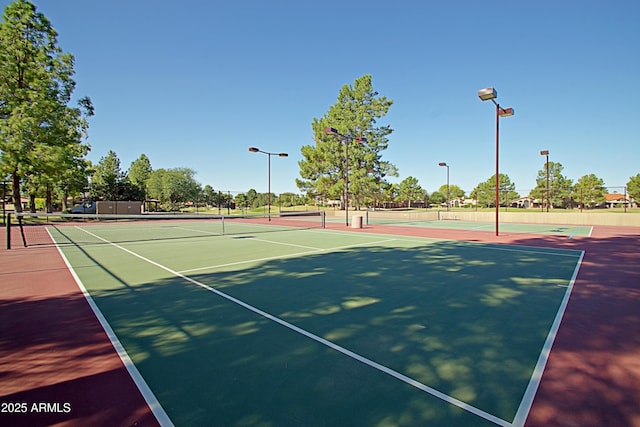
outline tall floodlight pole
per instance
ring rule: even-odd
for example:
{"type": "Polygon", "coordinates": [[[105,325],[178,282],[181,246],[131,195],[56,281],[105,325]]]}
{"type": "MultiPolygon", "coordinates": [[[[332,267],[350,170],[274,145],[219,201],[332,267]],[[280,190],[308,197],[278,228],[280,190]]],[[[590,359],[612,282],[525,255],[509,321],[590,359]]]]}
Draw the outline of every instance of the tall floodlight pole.
{"type": "Polygon", "coordinates": [[[367,139],[364,137],[356,137],[349,135],[344,135],[338,132],[337,129],[330,127],[324,129],[324,132],[327,134],[338,136],[341,140],[345,142],[345,205],[345,221],[347,228],[349,225],[348,213],[349,193],[348,189],[349,183],[349,163],[348,150],[349,142],[352,141],[359,142],[357,143],[367,142],[367,139]]]}
{"type": "Polygon", "coordinates": [[[271,170],[270,163],[270,159],[272,155],[276,155],[279,157],[288,157],[288,153],[275,153],[263,151],[255,147],[249,147],[250,152],[262,153],[267,155],[268,159],[268,220],[271,221],[271,197],[270,182],[271,170]]]}
{"type": "Polygon", "coordinates": [[[495,170],[496,168],[495,177],[495,233],[497,237],[499,234],[499,121],[500,117],[506,117],[514,115],[514,108],[502,108],[495,100],[497,97],[497,91],[492,87],[488,88],[482,89],[478,92],[478,97],[483,101],[491,100],[496,108],[496,149],[495,170]]]}
{"type": "Polygon", "coordinates": [[[549,212],[550,195],[549,176],[549,150],[543,150],[539,152],[541,155],[546,156],[546,190],[547,196],[546,207],[546,211],[549,212]]]}
{"type": "Polygon", "coordinates": [[[446,178],[447,192],[446,203],[447,211],[449,211],[449,201],[450,197],[449,180],[449,166],[448,164],[444,162],[440,162],[438,165],[442,167],[446,167],[446,178]]]}

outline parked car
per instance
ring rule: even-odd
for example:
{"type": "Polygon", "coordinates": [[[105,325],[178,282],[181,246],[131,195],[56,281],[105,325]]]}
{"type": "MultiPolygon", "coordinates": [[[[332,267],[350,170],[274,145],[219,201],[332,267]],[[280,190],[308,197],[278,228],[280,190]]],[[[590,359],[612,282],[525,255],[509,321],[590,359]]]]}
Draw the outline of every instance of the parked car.
{"type": "Polygon", "coordinates": [[[94,201],[86,201],[80,205],[76,206],[73,207],[70,211],[70,213],[75,214],[95,214],[96,212],[96,202],[94,201]]]}

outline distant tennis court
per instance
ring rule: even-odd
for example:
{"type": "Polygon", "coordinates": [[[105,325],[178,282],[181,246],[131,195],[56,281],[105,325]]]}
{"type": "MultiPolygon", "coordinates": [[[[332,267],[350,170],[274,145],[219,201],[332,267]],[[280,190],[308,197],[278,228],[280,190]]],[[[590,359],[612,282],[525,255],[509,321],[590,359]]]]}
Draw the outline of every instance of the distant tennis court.
{"type": "Polygon", "coordinates": [[[309,425],[472,425],[524,425],[583,256],[583,251],[449,241],[366,233],[331,231],[305,219],[289,226],[276,218],[271,221],[165,221],[51,224],[47,227],[119,351],[161,423],[180,425],[309,425]]]}
{"type": "MultiPolygon", "coordinates": [[[[462,230],[471,232],[478,231],[495,231],[495,222],[478,222],[459,220],[455,212],[439,212],[439,219],[435,220],[396,218],[391,218],[368,216],[365,211],[365,223],[374,225],[405,226],[443,229],[462,230]]],[[[499,232],[509,234],[532,234],[553,235],[573,237],[587,237],[592,234],[593,226],[575,225],[537,224],[519,223],[499,222],[499,232]]]]}

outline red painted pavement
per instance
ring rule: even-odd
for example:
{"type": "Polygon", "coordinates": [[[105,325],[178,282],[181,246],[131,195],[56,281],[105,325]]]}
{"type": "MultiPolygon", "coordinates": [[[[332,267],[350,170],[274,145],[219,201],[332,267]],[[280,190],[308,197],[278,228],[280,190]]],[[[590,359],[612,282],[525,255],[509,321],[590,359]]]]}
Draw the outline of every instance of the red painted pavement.
{"type": "Polygon", "coordinates": [[[11,250],[0,250],[0,406],[0,426],[157,426],[158,424],[56,249],[52,246],[23,248],[19,244],[11,250]]]}

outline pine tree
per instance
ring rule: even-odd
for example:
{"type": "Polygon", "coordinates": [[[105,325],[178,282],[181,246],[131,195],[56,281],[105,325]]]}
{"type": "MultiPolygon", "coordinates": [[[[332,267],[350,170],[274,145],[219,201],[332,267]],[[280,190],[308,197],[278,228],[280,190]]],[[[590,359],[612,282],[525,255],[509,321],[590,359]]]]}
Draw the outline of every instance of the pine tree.
{"type": "Polygon", "coordinates": [[[35,5],[26,0],[17,0],[5,8],[0,28],[0,171],[11,176],[16,211],[21,212],[21,183],[29,179],[34,183],[38,182],[51,184],[53,177],[50,173],[72,166],[78,162],[77,156],[84,156],[89,146],[79,147],[87,129],[86,117],[93,114],[93,106],[88,98],[81,99],[77,108],[68,107],[76,83],[72,80],[74,59],[71,54],[63,53],[57,45],[57,34],[46,17],[37,11],[35,5]]]}
{"type": "Polygon", "coordinates": [[[371,75],[365,75],[355,80],[352,86],[344,85],[340,91],[337,101],[322,118],[314,118],[312,123],[315,145],[304,145],[301,150],[304,159],[299,162],[301,179],[295,180],[299,188],[312,196],[335,199],[341,198],[343,206],[347,202],[344,198],[347,168],[347,143],[348,147],[349,196],[359,205],[366,200],[374,200],[378,198],[386,176],[397,176],[396,166],[382,160],[382,153],[388,146],[388,136],[394,131],[388,126],[377,126],[377,120],[385,116],[393,102],[373,90],[371,75]],[[366,143],[357,143],[352,140],[348,141],[325,133],[325,128],[335,128],[340,134],[355,138],[359,137],[366,138],[366,143]]]}

